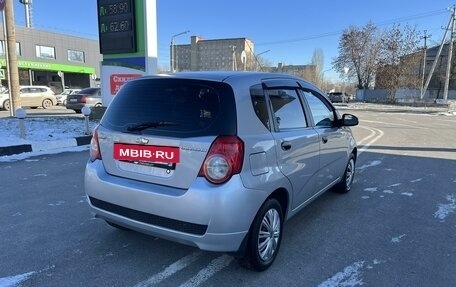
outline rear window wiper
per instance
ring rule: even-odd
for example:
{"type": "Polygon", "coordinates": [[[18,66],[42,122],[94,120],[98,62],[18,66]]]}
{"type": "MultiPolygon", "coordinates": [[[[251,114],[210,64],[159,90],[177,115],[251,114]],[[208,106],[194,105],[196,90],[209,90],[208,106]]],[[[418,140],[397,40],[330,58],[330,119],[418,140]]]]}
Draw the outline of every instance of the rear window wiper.
{"type": "Polygon", "coordinates": [[[127,126],[127,131],[133,132],[136,131],[141,131],[150,128],[154,128],[166,126],[173,126],[178,125],[177,123],[173,122],[162,121],[159,121],[155,122],[147,122],[139,124],[132,125],[128,127],[127,126]]]}

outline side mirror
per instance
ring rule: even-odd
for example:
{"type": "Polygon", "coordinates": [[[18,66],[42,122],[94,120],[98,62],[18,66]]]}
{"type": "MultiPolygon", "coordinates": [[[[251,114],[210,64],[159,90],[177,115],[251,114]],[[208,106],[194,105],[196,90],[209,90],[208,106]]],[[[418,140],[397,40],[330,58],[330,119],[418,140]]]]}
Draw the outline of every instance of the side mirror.
{"type": "Polygon", "coordinates": [[[343,126],[354,126],[358,125],[359,121],[357,117],[351,114],[344,114],[342,115],[341,124],[343,126]]]}

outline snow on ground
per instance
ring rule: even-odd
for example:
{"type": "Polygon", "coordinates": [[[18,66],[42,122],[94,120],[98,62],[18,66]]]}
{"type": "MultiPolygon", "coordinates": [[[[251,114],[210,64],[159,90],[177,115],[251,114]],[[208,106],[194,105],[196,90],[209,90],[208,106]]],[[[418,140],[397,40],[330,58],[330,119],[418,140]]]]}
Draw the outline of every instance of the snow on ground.
{"type": "Polygon", "coordinates": [[[332,287],[343,286],[350,287],[366,285],[366,284],[362,279],[362,275],[364,271],[373,269],[375,265],[377,265],[386,262],[375,258],[371,263],[364,261],[360,261],[356,262],[349,266],[345,267],[343,271],[339,272],[330,278],[323,282],[318,285],[318,287],[332,287]]]}
{"type": "MultiPolygon", "coordinates": [[[[20,138],[20,120],[15,118],[0,118],[0,147],[11,146],[25,144],[32,144],[40,142],[48,142],[73,138],[81,136],[85,136],[86,128],[84,118],[66,117],[31,117],[24,119],[24,130],[25,138],[20,138]]],[[[89,121],[89,132],[91,133],[97,123],[95,122],[89,121]]]]}
{"type": "Polygon", "coordinates": [[[456,212],[456,198],[454,194],[450,194],[452,195],[447,195],[446,200],[447,198],[448,203],[444,204],[439,204],[438,206],[438,210],[435,212],[434,217],[440,219],[441,222],[444,222],[446,217],[450,214],[456,212]]]}
{"type": "MultiPolygon", "coordinates": [[[[0,162],[5,162],[21,160],[34,156],[46,154],[53,154],[71,151],[80,151],[87,150],[89,146],[75,146],[76,141],[75,137],[87,136],[86,131],[86,124],[84,118],[66,117],[30,117],[25,119],[23,124],[24,128],[24,138],[21,138],[19,119],[13,118],[0,118],[0,147],[6,147],[31,144],[33,152],[28,152],[6,156],[0,156],[0,162]]],[[[90,135],[98,122],[88,121],[88,128],[90,135]]]]}

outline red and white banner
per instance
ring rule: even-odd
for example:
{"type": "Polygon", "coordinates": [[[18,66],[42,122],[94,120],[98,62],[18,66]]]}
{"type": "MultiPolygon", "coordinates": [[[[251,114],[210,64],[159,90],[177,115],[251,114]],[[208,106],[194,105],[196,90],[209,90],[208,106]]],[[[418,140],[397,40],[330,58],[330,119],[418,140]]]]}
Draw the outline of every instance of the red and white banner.
{"type": "Polygon", "coordinates": [[[116,95],[119,90],[121,86],[125,83],[130,80],[141,76],[141,74],[111,74],[110,77],[110,89],[111,95],[116,95]]]}

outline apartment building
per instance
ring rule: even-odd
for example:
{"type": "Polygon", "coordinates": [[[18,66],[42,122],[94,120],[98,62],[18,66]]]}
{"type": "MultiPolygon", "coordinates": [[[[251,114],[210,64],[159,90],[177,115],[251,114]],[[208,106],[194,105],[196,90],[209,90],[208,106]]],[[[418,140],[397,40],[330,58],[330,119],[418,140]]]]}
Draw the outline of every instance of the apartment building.
{"type": "Polygon", "coordinates": [[[250,40],[246,38],[236,38],[218,39],[206,40],[197,36],[191,36],[191,40],[190,44],[182,45],[170,45],[170,66],[172,71],[227,70],[254,70],[256,66],[254,51],[254,43],[250,40]]]}

